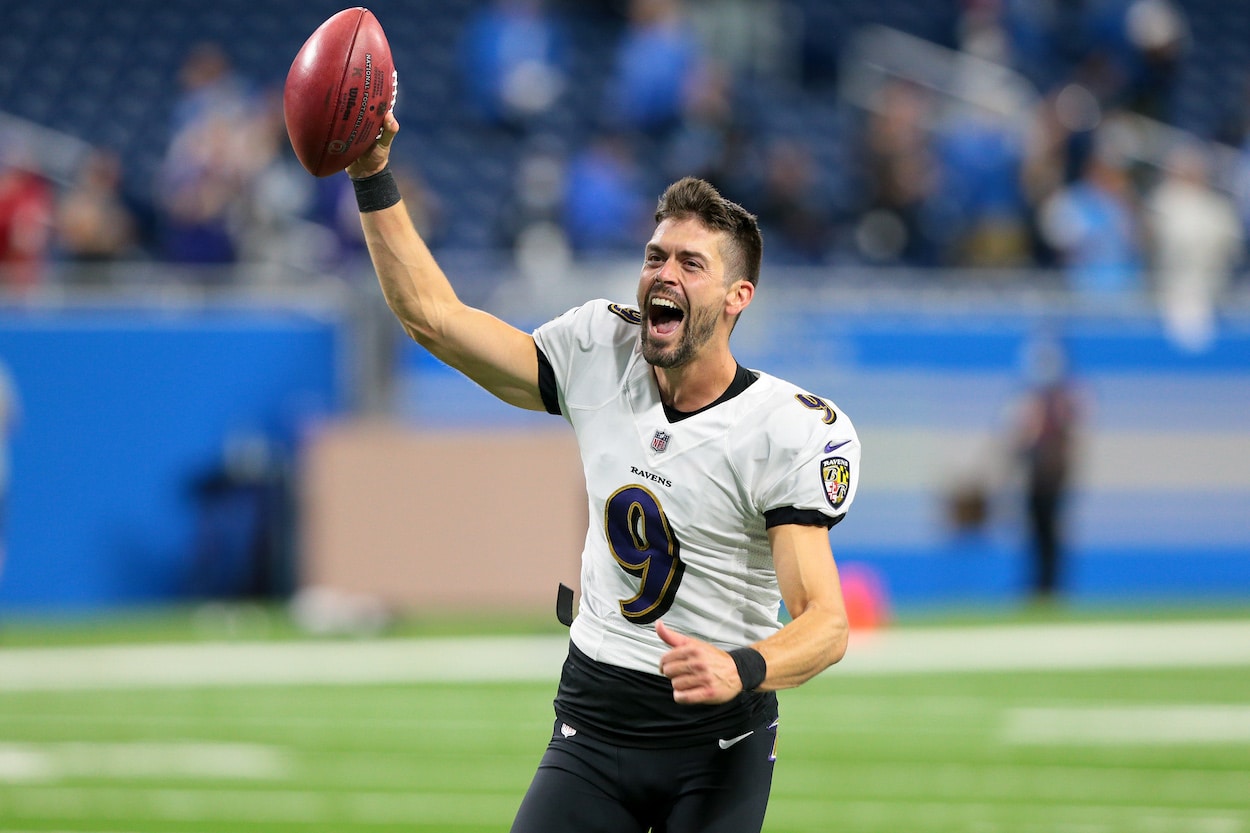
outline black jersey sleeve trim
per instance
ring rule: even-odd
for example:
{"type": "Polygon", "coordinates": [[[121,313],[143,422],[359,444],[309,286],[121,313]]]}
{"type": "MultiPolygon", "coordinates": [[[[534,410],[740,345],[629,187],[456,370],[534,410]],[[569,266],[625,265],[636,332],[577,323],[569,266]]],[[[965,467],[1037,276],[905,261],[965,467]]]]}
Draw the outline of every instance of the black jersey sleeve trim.
{"type": "Polygon", "coordinates": [[[538,385],[541,398],[547,413],[554,415],[561,415],[561,411],[558,398],[558,389],[554,370],[549,360],[541,349],[536,344],[536,350],[538,362],[538,385]]]}
{"type": "Polygon", "coordinates": [[[845,513],[835,516],[831,516],[817,510],[803,510],[791,506],[787,506],[765,511],[766,528],[788,524],[794,524],[810,526],[822,526],[830,529],[845,517],[845,513]]]}

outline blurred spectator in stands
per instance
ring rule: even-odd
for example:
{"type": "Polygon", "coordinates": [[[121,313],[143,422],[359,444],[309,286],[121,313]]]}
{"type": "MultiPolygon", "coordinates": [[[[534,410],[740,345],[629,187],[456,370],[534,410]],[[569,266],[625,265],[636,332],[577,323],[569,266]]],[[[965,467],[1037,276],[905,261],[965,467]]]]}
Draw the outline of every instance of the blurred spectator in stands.
{"type": "Polygon", "coordinates": [[[250,176],[267,159],[259,159],[254,149],[259,127],[247,88],[234,73],[222,49],[214,44],[204,44],[189,52],[179,75],[183,88],[174,108],[173,135],[163,163],[155,196],[162,218],[161,255],[170,262],[203,265],[234,264],[239,256],[236,234],[241,200],[250,176]]]}
{"type": "Polygon", "coordinates": [[[954,265],[981,267],[1011,267],[1023,265],[1030,257],[1026,201],[1021,187],[1024,155],[1024,144],[1019,115],[987,110],[977,102],[965,106],[953,108],[940,126],[934,139],[934,152],[941,165],[943,202],[951,207],[951,219],[956,233],[947,260],[954,265]]]}
{"type": "Polygon", "coordinates": [[[535,138],[525,150],[516,169],[511,205],[500,215],[503,224],[501,236],[511,248],[518,271],[524,280],[523,290],[536,297],[560,281],[570,268],[573,254],[562,222],[566,189],[566,148],[558,138],[549,135],[535,138]]]}
{"type": "MultiPolygon", "coordinates": [[[[1057,255],[1070,288],[1082,293],[1103,294],[1140,290],[1142,286],[1143,258],[1137,199],[1126,161],[1118,149],[1099,138],[1099,143],[1090,154],[1081,176],[1052,195],[1040,208],[1040,227],[1042,235],[1057,255]]],[[[1105,124],[1099,134],[1106,136],[1105,124]]]]}
{"type": "Polygon", "coordinates": [[[312,211],[318,179],[309,175],[295,157],[286,133],[280,89],[265,90],[263,103],[246,112],[241,123],[253,140],[253,174],[240,184],[233,223],[238,259],[250,265],[249,274],[264,281],[266,274],[278,276],[286,269],[294,268],[304,271],[315,271],[334,261],[337,251],[334,236],[327,228],[305,220],[312,211]]]}
{"type": "Polygon", "coordinates": [[[50,256],[54,207],[54,189],[39,171],[34,157],[13,137],[0,135],[0,286],[21,291],[30,289],[42,281],[50,256]]]}
{"type": "Polygon", "coordinates": [[[705,63],[692,81],[691,91],[684,104],[680,121],[662,149],[664,169],[672,181],[685,176],[695,176],[712,182],[726,197],[742,204],[753,187],[752,177],[758,176],[756,160],[750,158],[754,144],[754,135],[738,116],[731,73],[717,62],[705,63]]]}
{"type": "Polygon", "coordinates": [[[686,12],[708,54],[716,57],[735,78],[760,79],[793,84],[801,80],[802,67],[799,34],[801,19],[793,4],[776,0],[684,0],[686,12]]]}
{"type": "Polygon", "coordinates": [[[478,117],[489,123],[517,129],[526,129],[541,123],[543,116],[556,106],[567,85],[569,62],[567,36],[561,21],[548,9],[545,0],[494,0],[490,4],[478,10],[469,21],[460,46],[461,72],[470,107],[478,117]]]}
{"type": "Polygon", "coordinates": [[[631,0],[628,19],[617,46],[615,61],[607,86],[605,122],[614,128],[663,135],[677,124],[681,116],[683,104],[703,60],[701,44],[679,0],[631,0]]]}
{"type": "Polygon", "coordinates": [[[1169,121],[1172,90],[1189,42],[1188,24],[1179,6],[1172,0],[1100,0],[1096,2],[1068,4],[1072,9],[1067,30],[1060,30],[1060,54],[1068,73],[1060,81],[1079,81],[1093,92],[1105,108],[1124,109],[1163,121],[1169,121]]]}
{"type": "Polygon", "coordinates": [[[599,135],[571,159],[566,173],[563,216],[563,225],[571,246],[578,253],[635,251],[639,239],[649,220],[650,205],[642,181],[642,174],[630,142],[621,134],[607,132],[599,135]]]}
{"type": "Polygon", "coordinates": [[[220,43],[204,40],[191,47],[179,67],[178,80],[180,91],[173,107],[172,130],[175,134],[190,125],[214,115],[238,113],[250,96],[250,87],[236,72],[230,59],[220,43]]]}
{"type": "Polygon", "coordinates": [[[1063,515],[1071,486],[1082,407],[1068,372],[1067,359],[1061,344],[1051,335],[1041,335],[1026,345],[1025,368],[1029,388],[1012,415],[1012,444],[1024,471],[1024,493],[1030,555],[1032,563],[1031,590],[1037,600],[1051,599],[1060,590],[1064,545],[1063,515]]]}
{"type": "Polygon", "coordinates": [[[1244,235],[1250,244],[1250,69],[1243,69],[1240,74],[1239,87],[1239,103],[1226,118],[1214,140],[1233,147],[1235,151],[1227,166],[1219,173],[1228,183],[1238,208],[1244,235]]]}
{"type": "Polygon", "coordinates": [[[1029,259],[1028,210],[1022,187],[1026,116],[1032,104],[1027,95],[1013,87],[996,67],[1011,67],[1015,50],[1005,26],[1002,0],[965,0],[958,25],[959,51],[973,60],[961,60],[955,84],[961,100],[946,107],[934,131],[933,152],[940,166],[942,203],[947,207],[952,239],[944,260],[952,265],[979,267],[1017,267],[1029,259]]]}
{"type": "Polygon", "coordinates": [[[1015,66],[1017,49],[1012,34],[1008,28],[1008,5],[1000,0],[963,0],[960,6],[956,33],[959,49],[965,53],[1002,66],[1015,66]]]}
{"type": "Polygon", "coordinates": [[[955,36],[962,51],[988,61],[1011,68],[1025,76],[1036,89],[1048,90],[1069,80],[1072,70],[1091,50],[1096,28],[1093,24],[1096,17],[1102,17],[1111,4],[1122,4],[1125,0],[1076,0],[1072,2],[1038,2],[1034,0],[960,0],[955,36]]]}
{"type": "MultiPolygon", "coordinates": [[[[343,264],[349,258],[345,249],[364,250],[358,218],[348,225],[322,202],[343,200],[343,190],[350,191],[350,181],[340,176],[318,178],[310,176],[296,158],[286,133],[279,87],[266,90],[258,105],[245,111],[238,128],[249,136],[251,158],[248,165],[237,166],[238,188],[232,200],[229,225],[238,260],[250,267],[239,275],[253,282],[279,282],[297,275],[316,274],[343,264]]],[[[413,206],[419,203],[419,194],[414,191],[413,206]]]]}
{"type": "Polygon", "coordinates": [[[964,0],[960,21],[961,39],[976,46],[968,51],[1018,70],[1040,90],[1051,91],[1077,81],[1093,92],[1104,107],[1127,109],[1165,122],[1169,119],[1170,100],[1178,71],[1189,46],[1189,29],[1183,10],[1174,0],[1079,0],[1072,2],[1037,2],[1033,0],[964,0]]]}
{"type": "Polygon", "coordinates": [[[95,148],[86,157],[77,170],[75,179],[61,194],[56,207],[56,240],[60,256],[69,261],[89,264],[139,258],[137,220],[122,191],[121,159],[115,152],[95,148]]]}
{"type": "Polygon", "coordinates": [[[1200,351],[1208,348],[1215,335],[1218,303],[1244,253],[1243,231],[1233,200],[1213,187],[1210,180],[1210,162],[1206,149],[1195,141],[1179,145],[1166,158],[1163,178],[1147,197],[1145,218],[1148,226],[1153,275],[1166,331],[1175,343],[1187,350],[1200,351]]]}
{"type": "Polygon", "coordinates": [[[509,207],[499,215],[501,224],[499,239],[509,246],[515,246],[528,227],[539,225],[560,227],[565,195],[565,174],[567,151],[562,141],[554,135],[546,134],[533,137],[526,143],[515,170],[509,207]]]}
{"type": "Polygon", "coordinates": [[[1125,79],[1122,106],[1134,112],[1164,122],[1172,121],[1172,96],[1183,59],[1188,50],[1190,39],[1188,22],[1180,6],[1170,0],[1130,0],[1122,15],[1123,46],[1118,57],[1122,64],[1125,79]]]}
{"type": "MultiPolygon", "coordinates": [[[[338,264],[344,273],[371,282],[375,280],[365,244],[356,200],[350,179],[345,176],[332,176],[313,180],[315,194],[308,218],[331,231],[336,241],[336,250],[324,263],[338,264]]],[[[442,202],[416,170],[396,157],[392,157],[393,172],[404,194],[404,204],[416,228],[431,247],[437,247],[444,234],[444,212],[442,202]]]]}
{"type": "Polygon", "coordinates": [[[237,169],[228,161],[235,150],[235,137],[230,120],[209,118],[203,122],[191,124],[177,136],[166,158],[158,199],[162,212],[162,256],[171,262],[194,264],[232,264],[237,258],[231,210],[241,187],[237,169]]]}
{"type": "Polygon", "coordinates": [[[1044,97],[1034,108],[1027,120],[1021,176],[1022,190],[1029,208],[1030,232],[1033,260],[1038,265],[1048,269],[1056,264],[1058,255],[1039,228],[1039,208],[1080,174],[1084,166],[1094,132],[1102,120],[1101,108],[1095,96],[1081,84],[1069,83],[1044,97]]]}
{"type": "Polygon", "coordinates": [[[858,167],[864,177],[863,215],[856,231],[858,249],[869,261],[924,266],[938,265],[947,234],[933,207],[939,184],[938,167],[930,145],[932,102],[925,91],[905,81],[891,81],[881,88],[862,135],[861,163],[858,167]]]}
{"type": "Polygon", "coordinates": [[[819,178],[819,172],[810,147],[801,139],[781,139],[771,143],[767,148],[761,192],[755,199],[761,228],[769,242],[771,262],[781,265],[819,265],[825,262],[833,245],[833,213],[829,197],[819,178]]]}

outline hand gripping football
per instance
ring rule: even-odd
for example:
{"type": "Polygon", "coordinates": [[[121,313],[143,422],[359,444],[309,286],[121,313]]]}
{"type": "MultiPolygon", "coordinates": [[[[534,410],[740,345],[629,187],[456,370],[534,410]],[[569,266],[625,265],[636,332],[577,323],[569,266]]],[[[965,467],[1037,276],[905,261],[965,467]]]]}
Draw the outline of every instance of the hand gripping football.
{"type": "Polygon", "coordinates": [[[385,115],[394,105],[397,89],[397,75],[385,33],[373,13],[361,6],[340,11],[321,24],[309,37],[295,57],[285,81],[283,100],[285,124],[293,149],[301,164],[314,176],[325,177],[341,171],[365,153],[381,134],[385,115]]]}

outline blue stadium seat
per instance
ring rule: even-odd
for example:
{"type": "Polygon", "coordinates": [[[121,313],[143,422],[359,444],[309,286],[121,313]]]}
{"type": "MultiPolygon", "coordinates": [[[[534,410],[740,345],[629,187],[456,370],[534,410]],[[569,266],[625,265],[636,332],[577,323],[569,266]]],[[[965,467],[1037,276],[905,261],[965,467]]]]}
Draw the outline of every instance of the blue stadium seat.
{"type": "MultiPolygon", "coordinates": [[[[327,12],[302,0],[125,0],[5,0],[0,9],[0,110],[124,152],[128,171],[154,171],[166,147],[180,61],[192,44],[208,39],[220,40],[241,72],[263,90],[280,88],[291,58],[327,12]],[[26,66],[55,67],[40,74],[36,90],[26,66]]],[[[455,231],[459,239],[492,242],[501,206],[507,205],[513,165],[521,144],[483,130],[461,106],[456,47],[466,18],[486,0],[377,0],[369,5],[386,27],[401,75],[401,117],[421,140],[410,152],[434,188],[452,225],[479,226],[455,231]]],[[[1223,0],[1183,0],[1195,41],[1178,78],[1172,119],[1182,126],[1211,135],[1243,114],[1250,66],[1250,4],[1223,0]]],[[[840,111],[831,88],[799,89],[774,86],[741,91],[750,122],[767,135],[801,136],[812,144],[830,188],[849,188],[847,144],[857,125],[840,111]]],[[[548,126],[569,148],[579,147],[600,123],[604,87],[622,20],[587,4],[553,3],[568,20],[573,68],[565,106],[548,126]]],[[[858,25],[878,22],[945,45],[953,45],[960,3],[920,3],[913,0],[791,0],[804,17],[806,37],[832,57],[858,25]]]]}

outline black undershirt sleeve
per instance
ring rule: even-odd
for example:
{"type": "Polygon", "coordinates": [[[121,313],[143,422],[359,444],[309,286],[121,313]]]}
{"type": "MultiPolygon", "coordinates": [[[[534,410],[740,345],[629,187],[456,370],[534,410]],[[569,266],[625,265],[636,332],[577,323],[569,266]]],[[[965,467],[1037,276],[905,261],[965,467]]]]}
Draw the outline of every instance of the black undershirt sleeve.
{"type": "Polygon", "coordinates": [[[536,346],[538,365],[538,387],[545,408],[548,413],[554,415],[561,415],[558,397],[558,389],[554,370],[550,362],[541,349],[536,346]]]}
{"type": "Polygon", "coordinates": [[[788,524],[794,524],[830,528],[842,520],[846,515],[830,516],[817,510],[804,510],[789,506],[772,509],[765,512],[766,528],[788,524]]]}

